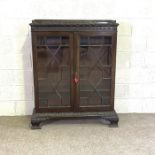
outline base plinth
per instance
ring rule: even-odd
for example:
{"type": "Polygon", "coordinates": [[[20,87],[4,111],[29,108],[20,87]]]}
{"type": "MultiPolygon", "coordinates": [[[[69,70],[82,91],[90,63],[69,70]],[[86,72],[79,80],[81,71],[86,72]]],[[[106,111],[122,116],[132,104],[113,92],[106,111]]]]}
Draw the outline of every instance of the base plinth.
{"type": "Polygon", "coordinates": [[[86,119],[91,118],[100,118],[104,120],[109,122],[109,126],[112,127],[117,127],[118,125],[119,118],[118,117],[117,113],[114,111],[98,112],[69,112],[53,113],[36,113],[35,110],[34,111],[31,118],[31,126],[32,124],[31,128],[34,129],[41,129],[41,126],[46,122],[51,122],[49,121],[54,120],[71,119],[79,119],[88,118],[86,119]]]}

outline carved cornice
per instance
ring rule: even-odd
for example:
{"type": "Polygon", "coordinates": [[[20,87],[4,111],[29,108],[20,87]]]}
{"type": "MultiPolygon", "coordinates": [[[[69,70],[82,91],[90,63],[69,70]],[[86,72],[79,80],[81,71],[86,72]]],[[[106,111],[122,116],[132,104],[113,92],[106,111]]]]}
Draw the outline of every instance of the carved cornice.
{"type": "Polygon", "coordinates": [[[115,31],[117,30],[118,22],[117,24],[115,20],[33,20],[31,24],[31,30],[34,31],[94,31],[92,30],[97,31],[115,31]]]}

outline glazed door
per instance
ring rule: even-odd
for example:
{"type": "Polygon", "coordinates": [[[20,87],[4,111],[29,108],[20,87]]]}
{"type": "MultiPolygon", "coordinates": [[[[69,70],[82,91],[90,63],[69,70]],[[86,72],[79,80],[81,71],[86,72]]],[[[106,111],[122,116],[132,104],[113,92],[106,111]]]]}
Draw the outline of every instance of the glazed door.
{"type": "Polygon", "coordinates": [[[35,46],[33,52],[34,50],[33,56],[35,74],[34,79],[35,77],[35,90],[36,96],[35,100],[36,104],[36,110],[39,112],[50,112],[54,111],[55,112],[72,111],[73,107],[73,96],[72,92],[73,86],[73,82],[71,77],[73,76],[73,37],[72,33],[64,32],[34,32],[32,36],[33,41],[35,46]]]}
{"type": "Polygon", "coordinates": [[[114,37],[112,34],[87,32],[76,33],[75,37],[77,48],[76,65],[77,63],[76,69],[75,78],[74,82],[76,83],[76,94],[77,94],[76,98],[77,102],[76,104],[77,108],[75,108],[79,111],[100,111],[111,110],[113,107],[113,98],[114,94],[113,90],[114,82],[114,74],[111,68],[115,66],[115,62],[113,57],[113,53],[115,53],[113,45],[114,44],[114,37]]]}

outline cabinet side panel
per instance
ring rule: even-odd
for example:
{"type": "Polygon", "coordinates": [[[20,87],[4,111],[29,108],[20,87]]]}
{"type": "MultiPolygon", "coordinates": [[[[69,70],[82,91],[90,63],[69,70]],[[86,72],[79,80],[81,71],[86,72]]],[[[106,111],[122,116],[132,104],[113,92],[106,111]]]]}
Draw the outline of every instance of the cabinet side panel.
{"type": "Polygon", "coordinates": [[[36,50],[36,45],[35,47],[36,43],[36,32],[33,32],[31,33],[32,37],[32,49],[33,63],[33,72],[34,86],[34,98],[35,106],[35,110],[37,113],[39,108],[38,91],[37,92],[38,89],[38,84],[37,69],[37,65],[36,67],[37,63],[37,59],[36,50]]]}
{"type": "Polygon", "coordinates": [[[116,51],[117,37],[117,32],[115,32],[112,37],[112,77],[111,92],[111,103],[113,110],[114,108],[114,101],[115,87],[115,79],[116,65],[116,51]]]}

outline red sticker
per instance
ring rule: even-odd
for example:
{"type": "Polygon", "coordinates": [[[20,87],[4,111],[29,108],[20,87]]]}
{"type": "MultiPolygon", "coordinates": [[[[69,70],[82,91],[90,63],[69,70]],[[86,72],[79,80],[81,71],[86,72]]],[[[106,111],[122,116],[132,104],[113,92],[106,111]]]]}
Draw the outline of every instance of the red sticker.
{"type": "Polygon", "coordinates": [[[78,83],[79,81],[78,77],[75,77],[74,79],[75,83],[78,83]]]}

